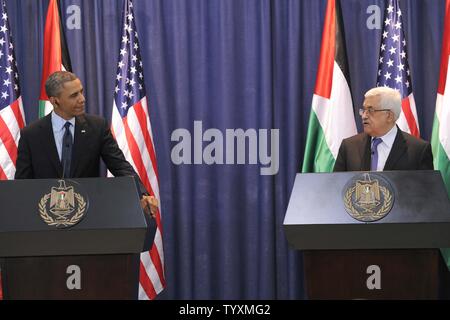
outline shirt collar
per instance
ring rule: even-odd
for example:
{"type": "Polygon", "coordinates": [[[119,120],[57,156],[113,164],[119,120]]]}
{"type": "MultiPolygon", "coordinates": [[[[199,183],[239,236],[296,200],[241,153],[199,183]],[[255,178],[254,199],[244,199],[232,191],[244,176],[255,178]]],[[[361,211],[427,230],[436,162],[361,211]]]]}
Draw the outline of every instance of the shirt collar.
{"type": "MultiPolygon", "coordinates": [[[[395,140],[396,135],[398,130],[396,125],[394,125],[386,134],[378,138],[381,138],[383,142],[384,143],[390,148],[391,148],[395,140]]],[[[375,137],[372,137],[372,141],[374,138],[375,137]]]]}
{"type": "Polygon", "coordinates": [[[75,117],[70,118],[72,119],[66,120],[64,119],[60,116],[54,112],[52,112],[51,115],[51,119],[53,128],[58,131],[63,129],[66,122],[70,122],[74,127],[75,125],[75,117]]]}

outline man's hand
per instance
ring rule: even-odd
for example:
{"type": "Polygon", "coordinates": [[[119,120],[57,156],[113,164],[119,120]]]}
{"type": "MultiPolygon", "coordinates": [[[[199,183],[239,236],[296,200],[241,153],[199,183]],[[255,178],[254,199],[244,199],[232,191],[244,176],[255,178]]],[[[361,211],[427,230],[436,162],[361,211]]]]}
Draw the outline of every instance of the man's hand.
{"type": "Polygon", "coordinates": [[[155,218],[157,210],[158,210],[158,200],[153,196],[148,196],[144,195],[141,199],[140,202],[141,206],[144,211],[145,212],[150,214],[152,218],[155,218]]]}

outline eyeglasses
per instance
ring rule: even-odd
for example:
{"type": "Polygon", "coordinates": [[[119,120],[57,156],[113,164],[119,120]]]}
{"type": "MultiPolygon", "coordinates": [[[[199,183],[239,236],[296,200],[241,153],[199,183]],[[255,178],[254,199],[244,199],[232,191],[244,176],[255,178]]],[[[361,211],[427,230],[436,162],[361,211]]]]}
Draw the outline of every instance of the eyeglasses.
{"type": "Polygon", "coordinates": [[[370,114],[368,115],[372,115],[376,112],[385,111],[392,111],[389,109],[375,109],[370,107],[366,109],[362,108],[359,109],[359,115],[362,116],[363,116],[364,113],[367,112],[370,114]]]}

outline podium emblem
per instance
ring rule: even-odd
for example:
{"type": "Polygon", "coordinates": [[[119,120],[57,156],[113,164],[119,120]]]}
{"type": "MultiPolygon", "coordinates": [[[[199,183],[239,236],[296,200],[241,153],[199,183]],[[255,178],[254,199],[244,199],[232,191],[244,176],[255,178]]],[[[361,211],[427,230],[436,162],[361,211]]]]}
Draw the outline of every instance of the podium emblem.
{"type": "Polygon", "coordinates": [[[392,208],[394,200],[394,194],[393,189],[387,180],[380,175],[369,173],[365,173],[353,177],[345,186],[343,194],[343,198],[346,211],[355,219],[364,222],[370,222],[378,220],[386,216],[392,208]]]}
{"type": "Polygon", "coordinates": [[[74,181],[66,180],[58,180],[59,186],[55,186],[51,187],[50,193],[45,194],[40,200],[38,205],[40,216],[45,223],[50,226],[54,226],[58,228],[63,228],[72,227],[83,219],[87,210],[87,197],[82,195],[76,190],[74,185],[67,185],[67,182],[74,183],[74,181]]]}

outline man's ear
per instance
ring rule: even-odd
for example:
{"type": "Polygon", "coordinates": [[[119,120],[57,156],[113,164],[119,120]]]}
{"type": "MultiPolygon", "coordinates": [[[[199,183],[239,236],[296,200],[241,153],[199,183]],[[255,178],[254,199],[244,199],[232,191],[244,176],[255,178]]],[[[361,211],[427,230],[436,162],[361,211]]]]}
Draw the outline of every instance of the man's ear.
{"type": "Polygon", "coordinates": [[[55,108],[59,106],[58,102],[56,97],[50,97],[49,100],[50,102],[55,108]]]}
{"type": "Polygon", "coordinates": [[[394,112],[390,111],[389,113],[388,111],[389,117],[390,122],[396,123],[395,116],[394,112]]]}

